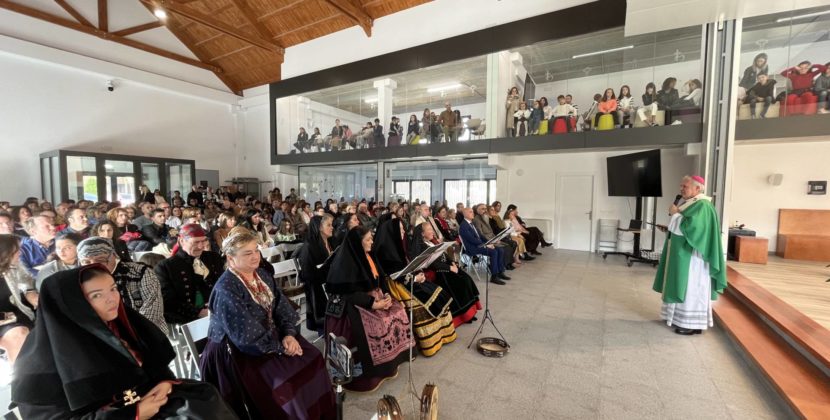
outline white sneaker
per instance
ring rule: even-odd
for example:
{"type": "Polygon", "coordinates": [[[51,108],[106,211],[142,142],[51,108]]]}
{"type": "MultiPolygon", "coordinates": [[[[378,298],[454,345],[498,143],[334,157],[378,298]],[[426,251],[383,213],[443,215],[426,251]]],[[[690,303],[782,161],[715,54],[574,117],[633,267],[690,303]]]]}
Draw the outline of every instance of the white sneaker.
{"type": "Polygon", "coordinates": [[[830,113],[830,111],[828,111],[828,110],[824,108],[820,108],[818,111],[819,114],[826,114],[830,113]]]}
{"type": "Polygon", "coordinates": [[[678,120],[674,120],[676,121],[673,121],[671,125],[681,125],[682,123],[682,121],[678,120]]]}

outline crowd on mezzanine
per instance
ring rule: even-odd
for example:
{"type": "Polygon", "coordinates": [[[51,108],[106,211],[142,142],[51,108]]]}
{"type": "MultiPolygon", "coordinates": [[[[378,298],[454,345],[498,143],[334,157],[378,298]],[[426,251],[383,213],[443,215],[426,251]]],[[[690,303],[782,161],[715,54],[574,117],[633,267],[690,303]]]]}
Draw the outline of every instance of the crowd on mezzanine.
{"type": "Polygon", "coordinates": [[[450,208],[445,204],[348,200],[307,203],[292,190],[284,197],[277,188],[261,199],[227,188],[194,187],[184,198],[177,190],[170,198],[141,186],[138,204],[65,200],[57,204],[31,197],[18,207],[0,201],[0,345],[13,369],[12,400],[24,417],[116,416],[143,419],[174,413],[217,413],[244,418],[334,418],[334,400],[329,373],[320,351],[301,335],[301,310],[286,297],[270,263],[259,250],[273,246],[292,245],[293,256],[301,264],[300,279],[306,295],[305,328],[321,336],[329,332],[345,338],[349,348],[355,348],[356,376],[346,389],[362,391],[374,390],[408,360],[411,346],[430,357],[456,339],[455,329],[476,320],[480,294],[461,257],[486,258],[493,283],[503,285],[510,280],[506,273],[534,259],[548,243],[537,228],[525,225],[513,204],[503,214],[500,202],[450,208]],[[177,326],[209,316],[208,342],[199,360],[203,382],[176,378],[168,367],[175,354],[170,339],[177,326]],[[390,278],[424,250],[447,241],[454,245],[427,269],[404,278],[390,278]],[[513,233],[493,245],[485,243],[510,225],[513,233]]]}

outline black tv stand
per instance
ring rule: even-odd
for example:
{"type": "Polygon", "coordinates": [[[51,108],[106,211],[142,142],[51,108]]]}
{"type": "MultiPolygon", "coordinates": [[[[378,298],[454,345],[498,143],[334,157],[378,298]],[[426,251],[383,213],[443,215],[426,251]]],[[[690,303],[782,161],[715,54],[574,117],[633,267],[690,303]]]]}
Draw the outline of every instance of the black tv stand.
{"type": "MultiPolygon", "coordinates": [[[[603,252],[602,256],[605,261],[608,255],[622,255],[626,257],[626,263],[628,267],[632,267],[635,262],[638,263],[649,264],[655,267],[659,264],[659,261],[654,259],[648,258],[643,256],[640,246],[640,240],[641,230],[623,229],[618,227],[617,231],[630,232],[634,234],[633,252],[603,252]]],[[[643,197],[636,197],[636,203],[635,220],[642,222],[643,197]]],[[[655,237],[654,230],[652,230],[652,248],[653,246],[655,237]]],[[[656,206],[654,207],[652,220],[656,214],[656,206]]],[[[654,251],[650,249],[646,251],[654,251]]]]}

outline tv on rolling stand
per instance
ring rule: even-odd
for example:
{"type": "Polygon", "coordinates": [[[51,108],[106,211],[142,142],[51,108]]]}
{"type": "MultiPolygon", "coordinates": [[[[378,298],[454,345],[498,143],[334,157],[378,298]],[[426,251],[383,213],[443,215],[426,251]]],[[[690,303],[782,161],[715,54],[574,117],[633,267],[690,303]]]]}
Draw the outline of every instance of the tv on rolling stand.
{"type": "MultiPolygon", "coordinates": [[[[642,225],[641,217],[644,197],[662,197],[661,166],[660,149],[610,157],[607,160],[608,196],[636,197],[636,207],[635,220],[637,225],[642,225]]],[[[633,230],[629,229],[634,235],[634,246],[633,253],[621,252],[603,252],[603,260],[609,255],[624,255],[629,268],[636,262],[657,265],[659,261],[643,257],[640,247],[640,229],[633,230]]]]}

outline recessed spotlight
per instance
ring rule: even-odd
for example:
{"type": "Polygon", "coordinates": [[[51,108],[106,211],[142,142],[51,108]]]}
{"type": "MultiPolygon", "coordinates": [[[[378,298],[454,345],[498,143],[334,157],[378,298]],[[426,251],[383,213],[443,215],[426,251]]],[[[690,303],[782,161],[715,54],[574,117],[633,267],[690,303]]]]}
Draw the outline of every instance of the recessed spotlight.
{"type": "Polygon", "coordinates": [[[154,10],[153,13],[158,19],[162,19],[163,20],[167,18],[167,13],[162,9],[158,8],[154,10]]]}

